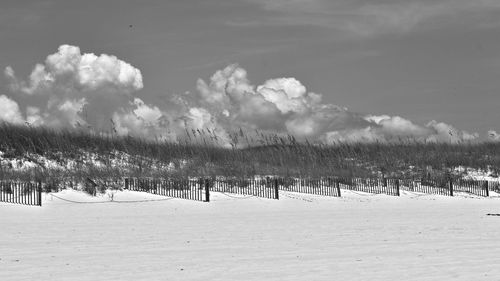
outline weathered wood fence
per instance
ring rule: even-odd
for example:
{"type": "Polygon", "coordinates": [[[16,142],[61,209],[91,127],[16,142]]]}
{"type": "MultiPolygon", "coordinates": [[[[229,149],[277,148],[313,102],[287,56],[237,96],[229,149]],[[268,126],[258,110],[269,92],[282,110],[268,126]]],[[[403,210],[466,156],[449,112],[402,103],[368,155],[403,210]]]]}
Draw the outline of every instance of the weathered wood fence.
{"type": "Polygon", "coordinates": [[[164,196],[200,201],[204,201],[209,197],[204,195],[207,186],[206,184],[206,180],[202,179],[197,179],[195,180],[191,179],[173,178],[163,179],[141,178],[124,178],[125,189],[133,191],[141,191],[164,196]]]}
{"type": "Polygon", "coordinates": [[[489,189],[494,187],[493,182],[484,181],[460,179],[455,180],[451,179],[425,179],[415,180],[410,179],[406,180],[401,180],[401,189],[413,192],[444,195],[449,196],[454,196],[454,193],[461,192],[472,194],[479,196],[488,197],[491,189],[489,189]]]}
{"type": "Polygon", "coordinates": [[[280,190],[292,192],[313,194],[318,195],[340,197],[341,195],[340,187],[339,182],[337,179],[330,177],[326,178],[320,178],[316,179],[306,178],[278,178],[278,185],[280,190]]]}
{"type": "Polygon", "coordinates": [[[379,194],[385,194],[395,196],[400,196],[400,189],[399,180],[395,179],[364,178],[339,178],[335,179],[339,182],[341,188],[354,191],[359,191],[368,193],[379,194]]]}
{"type": "Polygon", "coordinates": [[[452,181],[448,180],[426,179],[415,180],[411,179],[400,180],[400,189],[411,192],[415,192],[431,194],[443,195],[448,196],[453,196],[453,192],[454,186],[452,181]]]}
{"type": "Polygon", "coordinates": [[[8,181],[0,181],[0,201],[5,202],[25,205],[38,206],[42,206],[42,187],[41,183],[28,182],[8,181]]]}
{"type": "Polygon", "coordinates": [[[218,177],[210,179],[210,191],[239,194],[244,195],[252,195],[254,196],[272,199],[279,199],[278,184],[278,178],[252,178],[248,179],[242,178],[232,178],[218,177]]]}
{"type": "Polygon", "coordinates": [[[489,191],[493,189],[500,190],[500,184],[496,184],[486,181],[439,179],[406,179],[402,180],[389,178],[339,178],[335,177],[315,178],[286,178],[278,177],[242,178],[214,177],[213,178],[189,179],[140,179],[130,178],[125,180],[125,188],[137,191],[144,191],[156,194],[180,198],[204,201],[210,201],[210,191],[235,194],[250,195],[273,199],[279,199],[279,190],[284,191],[337,197],[341,197],[341,189],[377,194],[385,194],[393,196],[400,196],[401,191],[405,191],[452,196],[457,192],[463,192],[485,197],[489,197],[489,191]]]}
{"type": "MultiPolygon", "coordinates": [[[[148,178],[124,178],[125,189],[146,192],[171,197],[210,202],[210,191],[255,196],[272,199],[279,199],[279,191],[282,191],[341,197],[341,189],[378,194],[385,194],[399,197],[401,191],[405,191],[452,196],[458,192],[462,192],[486,197],[490,196],[491,191],[500,192],[500,183],[489,181],[481,181],[461,179],[396,179],[362,178],[338,178],[334,177],[316,178],[289,178],[275,177],[241,178],[214,177],[210,178],[170,178],[166,179],[148,178]]],[[[4,202],[20,204],[42,206],[42,191],[52,191],[51,185],[40,182],[28,182],[0,180],[0,202],[4,202]]]]}
{"type": "Polygon", "coordinates": [[[489,197],[489,186],[488,181],[481,180],[483,181],[467,180],[459,179],[455,184],[451,183],[453,184],[453,189],[454,191],[463,192],[474,194],[480,196],[489,197]]]}

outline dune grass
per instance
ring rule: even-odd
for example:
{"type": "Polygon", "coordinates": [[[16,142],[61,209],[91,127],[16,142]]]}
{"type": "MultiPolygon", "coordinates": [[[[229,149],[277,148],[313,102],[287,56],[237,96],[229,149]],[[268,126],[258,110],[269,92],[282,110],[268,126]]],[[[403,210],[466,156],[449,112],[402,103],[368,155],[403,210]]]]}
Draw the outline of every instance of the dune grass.
{"type": "Polygon", "coordinates": [[[464,143],[460,144],[405,142],[389,143],[348,143],[324,144],[297,141],[293,136],[266,135],[257,133],[259,138],[251,143],[247,134],[241,130],[230,135],[231,145],[227,147],[214,142],[212,132],[198,131],[198,134],[189,134],[186,129],[187,137],[176,143],[157,140],[149,140],[127,136],[119,136],[107,133],[96,133],[79,130],[56,130],[40,127],[17,126],[2,123],[0,127],[0,150],[4,159],[31,160],[36,163],[40,156],[65,166],[71,160],[73,164],[72,168],[53,169],[42,163],[27,169],[13,169],[4,163],[0,169],[0,179],[18,179],[41,180],[57,185],[81,182],[87,178],[100,179],[104,182],[116,182],[124,176],[157,177],[194,176],[238,176],[271,175],[305,177],[336,176],[377,177],[381,176],[402,178],[417,177],[430,173],[450,176],[453,168],[463,166],[475,169],[490,169],[496,173],[500,164],[500,143],[464,143]]]}

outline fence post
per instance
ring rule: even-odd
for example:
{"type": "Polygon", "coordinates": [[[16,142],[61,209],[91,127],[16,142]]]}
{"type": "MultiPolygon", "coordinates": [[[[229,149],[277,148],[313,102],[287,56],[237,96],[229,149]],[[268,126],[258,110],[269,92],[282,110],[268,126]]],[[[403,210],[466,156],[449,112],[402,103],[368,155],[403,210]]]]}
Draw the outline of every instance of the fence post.
{"type": "Polygon", "coordinates": [[[204,181],[205,185],[205,200],[206,202],[210,202],[210,196],[209,179],[206,179],[205,177],[204,181]]]}
{"type": "Polygon", "coordinates": [[[279,187],[278,178],[275,178],[274,181],[275,195],[275,199],[279,200],[279,187]]]}
{"type": "Polygon", "coordinates": [[[484,187],[486,192],[486,197],[489,197],[489,181],[486,180],[484,183],[484,187]]]}
{"type": "Polygon", "coordinates": [[[42,206],[42,184],[40,180],[38,183],[38,191],[37,189],[38,197],[38,206],[42,206]]]}
{"type": "Polygon", "coordinates": [[[335,183],[337,191],[339,197],[341,197],[340,184],[338,179],[335,179],[335,183]]]}
{"type": "Polygon", "coordinates": [[[396,179],[395,181],[397,196],[400,196],[400,186],[399,179],[396,179]]]}
{"type": "Polygon", "coordinates": [[[450,196],[454,196],[453,193],[453,183],[452,179],[449,179],[449,186],[450,192],[450,196]]]}

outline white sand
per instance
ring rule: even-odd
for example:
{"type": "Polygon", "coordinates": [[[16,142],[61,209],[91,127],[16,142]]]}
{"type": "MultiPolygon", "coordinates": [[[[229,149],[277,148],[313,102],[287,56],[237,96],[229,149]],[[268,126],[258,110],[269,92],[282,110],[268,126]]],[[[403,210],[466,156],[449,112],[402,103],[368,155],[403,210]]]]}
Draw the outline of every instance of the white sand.
{"type": "MultiPolygon", "coordinates": [[[[282,192],[280,201],[231,195],[245,199],[236,199],[214,192],[210,203],[197,202],[178,199],[137,203],[111,203],[77,204],[44,195],[43,207],[31,207],[0,203],[0,280],[340,280],[500,280],[500,217],[485,215],[489,213],[500,213],[500,198],[450,197],[404,193],[400,198],[382,195],[357,194],[343,190],[343,199],[282,192]]],[[[109,202],[109,196],[93,198],[76,191],[63,191],[56,196],[77,201],[109,202]]],[[[163,199],[163,197],[133,192],[119,192],[114,195],[115,200],[163,199]]]]}

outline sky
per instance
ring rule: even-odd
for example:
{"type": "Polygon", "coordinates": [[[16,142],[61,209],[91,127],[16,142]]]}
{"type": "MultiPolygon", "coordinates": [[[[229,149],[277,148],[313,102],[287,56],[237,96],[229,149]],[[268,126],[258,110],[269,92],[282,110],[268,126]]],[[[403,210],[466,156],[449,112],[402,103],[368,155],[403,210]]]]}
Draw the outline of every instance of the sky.
{"type": "Polygon", "coordinates": [[[215,128],[228,139],[230,131],[239,128],[287,133],[322,141],[351,140],[377,141],[393,138],[409,137],[423,140],[452,141],[498,139],[500,94],[500,1],[494,0],[348,0],[258,0],[82,1],[4,0],[0,5],[0,68],[5,73],[0,80],[0,120],[58,127],[88,126],[119,133],[175,139],[187,129],[215,128]]]}

